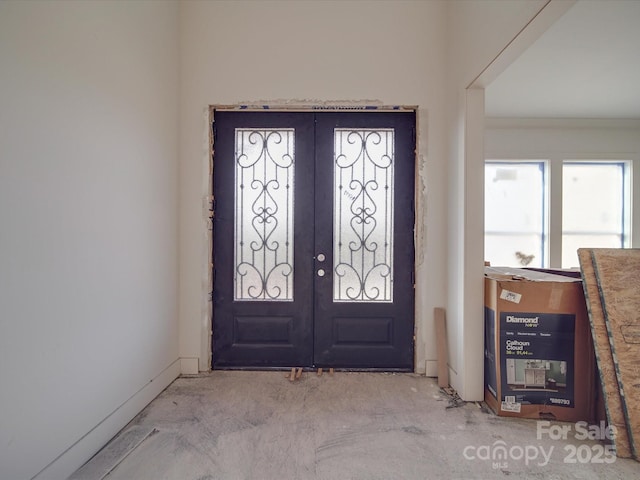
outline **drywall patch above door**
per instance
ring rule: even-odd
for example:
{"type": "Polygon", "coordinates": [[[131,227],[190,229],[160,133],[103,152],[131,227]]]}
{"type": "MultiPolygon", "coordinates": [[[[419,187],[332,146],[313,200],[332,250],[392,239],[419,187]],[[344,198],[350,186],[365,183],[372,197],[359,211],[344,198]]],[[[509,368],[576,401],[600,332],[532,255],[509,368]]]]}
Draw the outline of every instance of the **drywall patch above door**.
{"type": "Polygon", "coordinates": [[[378,100],[349,100],[351,101],[330,100],[324,101],[315,99],[301,100],[297,99],[293,100],[258,100],[242,101],[232,105],[217,105],[213,108],[223,110],[265,110],[314,111],[318,110],[337,111],[358,111],[365,110],[388,111],[417,111],[417,106],[397,105],[388,105],[378,100]]]}

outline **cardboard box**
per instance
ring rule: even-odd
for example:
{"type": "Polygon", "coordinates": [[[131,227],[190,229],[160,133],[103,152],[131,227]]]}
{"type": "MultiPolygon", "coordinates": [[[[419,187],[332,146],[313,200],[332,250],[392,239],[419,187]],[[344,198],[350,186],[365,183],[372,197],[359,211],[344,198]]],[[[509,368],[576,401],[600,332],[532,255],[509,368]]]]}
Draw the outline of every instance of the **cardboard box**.
{"type": "Polygon", "coordinates": [[[596,395],[595,357],[581,279],[548,272],[506,267],[485,267],[485,401],[497,415],[574,422],[593,421],[595,417],[596,395]]]}

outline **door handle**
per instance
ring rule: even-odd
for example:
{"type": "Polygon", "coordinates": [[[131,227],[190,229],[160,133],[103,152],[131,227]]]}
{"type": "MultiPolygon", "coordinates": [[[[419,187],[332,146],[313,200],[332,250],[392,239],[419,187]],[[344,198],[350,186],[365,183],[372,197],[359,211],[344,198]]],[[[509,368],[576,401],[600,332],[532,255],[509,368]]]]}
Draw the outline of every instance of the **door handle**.
{"type": "Polygon", "coordinates": [[[317,274],[320,277],[324,277],[325,275],[325,270],[323,269],[318,269],[317,274]]]}
{"type": "Polygon", "coordinates": [[[324,262],[326,258],[324,254],[323,253],[319,253],[315,258],[318,262],[324,262]]]}

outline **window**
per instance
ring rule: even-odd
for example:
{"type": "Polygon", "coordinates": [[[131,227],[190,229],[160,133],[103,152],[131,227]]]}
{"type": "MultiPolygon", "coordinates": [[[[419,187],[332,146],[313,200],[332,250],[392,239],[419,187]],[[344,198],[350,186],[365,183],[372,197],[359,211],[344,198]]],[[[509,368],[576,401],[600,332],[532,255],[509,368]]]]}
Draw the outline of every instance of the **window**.
{"type": "Polygon", "coordinates": [[[583,247],[593,247],[620,248],[629,246],[628,235],[630,200],[627,182],[629,178],[627,171],[629,167],[625,162],[581,162],[565,161],[563,165],[562,200],[562,267],[566,268],[578,266],[577,249],[583,247]]]}
{"type": "Polygon", "coordinates": [[[545,161],[524,161],[522,162],[487,162],[485,168],[485,260],[491,261],[491,265],[544,267],[546,257],[546,193],[545,161]]]}
{"type": "Polygon", "coordinates": [[[546,160],[500,161],[490,160],[485,163],[485,259],[495,265],[522,267],[578,267],[578,261],[576,252],[578,248],[627,247],[631,246],[631,167],[628,161],[608,161],[546,160]],[[556,176],[553,181],[560,188],[551,189],[551,174],[556,176]],[[550,221],[554,214],[557,222],[550,221]],[[555,229],[549,225],[558,225],[555,229]]]}

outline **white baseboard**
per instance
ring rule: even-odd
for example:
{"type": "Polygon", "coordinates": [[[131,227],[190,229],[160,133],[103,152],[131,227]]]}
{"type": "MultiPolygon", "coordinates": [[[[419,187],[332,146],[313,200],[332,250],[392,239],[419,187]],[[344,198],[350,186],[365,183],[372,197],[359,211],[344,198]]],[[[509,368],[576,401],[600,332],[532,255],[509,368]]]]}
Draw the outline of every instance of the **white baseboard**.
{"type": "Polygon", "coordinates": [[[428,377],[438,377],[437,360],[426,360],[425,363],[425,367],[426,373],[424,374],[428,377]]]}
{"type": "Polygon", "coordinates": [[[180,358],[181,364],[181,374],[186,375],[197,375],[199,372],[199,358],[180,358]]]}
{"type": "Polygon", "coordinates": [[[32,480],[65,480],[71,475],[105,445],[124,427],[171,383],[181,374],[181,359],[176,359],[168,367],[142,387],[132,396],[96,425],[36,475],[32,480]]]}

